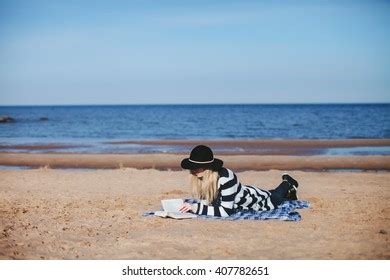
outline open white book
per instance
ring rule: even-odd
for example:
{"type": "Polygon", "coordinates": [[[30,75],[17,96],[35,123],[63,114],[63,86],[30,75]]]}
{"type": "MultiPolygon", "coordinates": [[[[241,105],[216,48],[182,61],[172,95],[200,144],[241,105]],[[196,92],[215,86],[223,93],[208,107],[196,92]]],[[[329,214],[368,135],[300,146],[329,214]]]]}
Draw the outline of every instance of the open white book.
{"type": "Polygon", "coordinates": [[[161,201],[164,211],[155,211],[154,215],[165,218],[168,217],[176,219],[185,219],[198,217],[195,214],[186,212],[187,213],[181,213],[179,210],[180,206],[184,203],[183,199],[166,199],[168,200],[163,200],[161,201]]]}

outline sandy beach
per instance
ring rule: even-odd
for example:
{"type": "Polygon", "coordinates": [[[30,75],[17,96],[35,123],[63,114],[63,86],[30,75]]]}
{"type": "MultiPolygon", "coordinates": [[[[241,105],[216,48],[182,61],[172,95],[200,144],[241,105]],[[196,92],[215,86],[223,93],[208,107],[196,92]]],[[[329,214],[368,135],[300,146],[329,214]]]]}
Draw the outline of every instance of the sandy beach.
{"type": "MultiPolygon", "coordinates": [[[[159,210],[161,199],[190,197],[187,172],[171,170],[165,166],[161,170],[150,168],[138,169],[126,167],[122,164],[111,170],[75,170],[53,169],[47,166],[29,170],[0,170],[0,258],[5,259],[390,259],[390,224],[389,189],[390,173],[386,171],[340,172],[319,172],[295,170],[289,172],[300,181],[299,198],[311,202],[311,208],[299,210],[303,220],[297,222],[275,221],[237,221],[177,220],[141,216],[146,211],[159,210]]],[[[237,173],[242,183],[256,185],[270,190],[279,184],[283,168],[260,171],[248,169],[246,162],[259,160],[248,156],[222,156],[229,168],[243,170],[237,173]]],[[[68,160],[76,164],[91,156],[95,156],[94,162],[103,162],[108,156],[103,158],[98,155],[78,155],[72,154],[68,160]]],[[[138,155],[148,162],[159,162],[158,157],[166,159],[166,155],[138,155]]],[[[376,158],[364,157],[351,161],[378,164],[376,158]]],[[[379,164],[388,167],[390,158],[383,156],[379,164]]],[[[2,154],[1,159],[16,157],[23,159],[23,154],[8,155],[2,154]]],[[[169,160],[178,164],[179,155],[170,155],[169,160]]],[[[320,164],[327,161],[320,157],[311,157],[306,160],[317,160],[320,164]]],[[[294,162],[287,155],[283,161],[294,162]]],[[[53,155],[45,154],[42,160],[53,155]]],[[[116,157],[123,155],[110,155],[116,157]]]]}

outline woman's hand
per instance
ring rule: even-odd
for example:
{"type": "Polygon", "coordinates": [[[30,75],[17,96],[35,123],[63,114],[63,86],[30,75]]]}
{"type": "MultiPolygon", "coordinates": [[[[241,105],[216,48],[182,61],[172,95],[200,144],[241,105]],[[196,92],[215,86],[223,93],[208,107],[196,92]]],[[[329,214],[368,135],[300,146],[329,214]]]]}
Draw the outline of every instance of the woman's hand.
{"type": "Polygon", "coordinates": [[[184,203],[179,209],[179,211],[183,213],[188,212],[190,211],[195,213],[196,211],[197,205],[195,204],[192,205],[188,203],[184,203]]]}

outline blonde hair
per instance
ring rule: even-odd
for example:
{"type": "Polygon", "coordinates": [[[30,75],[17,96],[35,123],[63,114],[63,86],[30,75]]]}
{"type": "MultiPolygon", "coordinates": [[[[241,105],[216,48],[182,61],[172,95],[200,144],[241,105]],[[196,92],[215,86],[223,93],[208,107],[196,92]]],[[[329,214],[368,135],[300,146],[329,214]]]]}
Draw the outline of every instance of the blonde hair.
{"type": "Polygon", "coordinates": [[[210,170],[205,170],[202,178],[198,178],[197,176],[191,174],[190,177],[190,185],[191,185],[194,198],[205,200],[206,200],[208,205],[209,204],[217,197],[218,187],[218,182],[219,176],[218,172],[210,170]]]}

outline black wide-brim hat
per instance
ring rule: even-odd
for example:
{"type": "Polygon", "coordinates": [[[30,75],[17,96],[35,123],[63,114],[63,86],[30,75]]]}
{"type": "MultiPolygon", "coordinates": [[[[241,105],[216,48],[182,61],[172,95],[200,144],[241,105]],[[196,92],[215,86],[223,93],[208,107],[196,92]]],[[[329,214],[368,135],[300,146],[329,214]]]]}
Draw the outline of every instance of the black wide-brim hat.
{"type": "Polygon", "coordinates": [[[181,163],[181,167],[184,169],[194,170],[200,168],[215,170],[219,170],[223,165],[223,161],[214,157],[212,150],[208,147],[204,145],[199,145],[192,149],[190,156],[191,157],[183,159],[181,163]]]}

